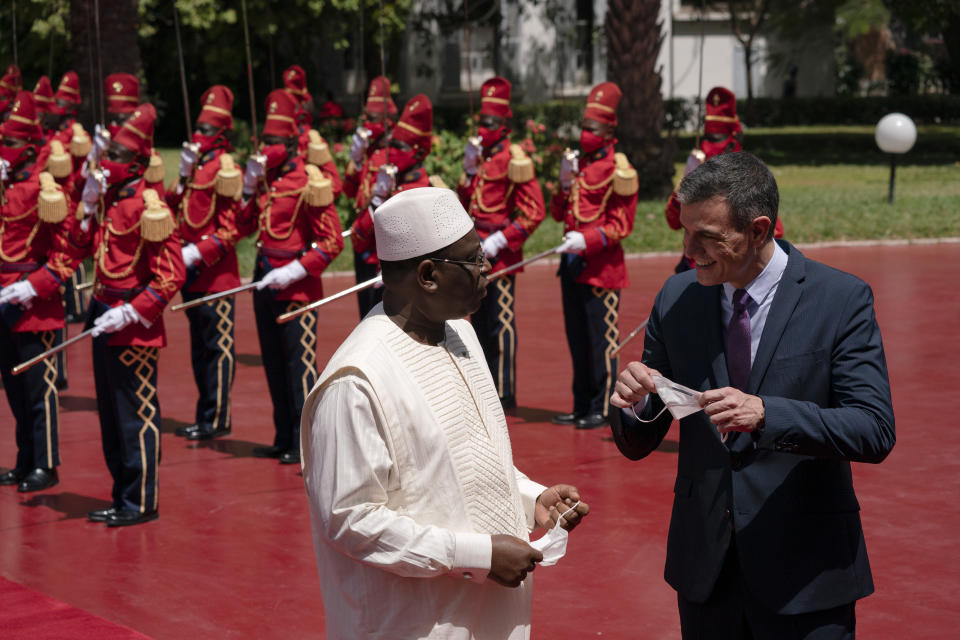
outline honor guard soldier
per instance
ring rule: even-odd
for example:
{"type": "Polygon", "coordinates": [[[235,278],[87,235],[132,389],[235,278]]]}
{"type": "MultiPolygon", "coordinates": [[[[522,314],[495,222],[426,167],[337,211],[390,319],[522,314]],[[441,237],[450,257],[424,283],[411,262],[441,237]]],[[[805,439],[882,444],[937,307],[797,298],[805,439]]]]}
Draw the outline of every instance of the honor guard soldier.
{"type": "MultiPolygon", "coordinates": [[[[166,194],[167,202],[176,215],[187,279],[182,291],[184,302],[239,286],[240,282],[235,244],[238,239],[237,218],[242,186],[242,172],[236,167],[230,154],[233,149],[227,133],[233,129],[232,109],[234,97],[230,89],[216,84],[204,93],[192,141],[183,144],[178,177],[166,194]]],[[[177,428],[175,433],[190,440],[204,440],[229,434],[231,430],[230,392],[236,368],[234,340],[235,298],[226,297],[186,310],[189,324],[192,368],[199,396],[193,425],[177,428]]]]}
{"type": "Polygon", "coordinates": [[[22,82],[20,70],[16,65],[12,64],[8,66],[0,80],[0,122],[5,121],[13,105],[15,96],[22,90],[22,82]]]}
{"type": "Polygon", "coordinates": [[[185,281],[185,270],[181,256],[181,245],[172,212],[143,178],[149,164],[156,113],[151,104],[139,104],[117,130],[100,160],[103,172],[91,171],[83,191],[84,220],[81,224],[92,236],[89,250],[94,253],[95,285],[87,326],[93,329],[93,365],[98,409],[105,460],[113,481],[111,507],[90,512],[88,518],[112,526],[135,525],[158,517],[158,470],[161,440],[161,415],[157,391],[158,349],[167,345],[162,312],[185,281]]]}
{"type": "Polygon", "coordinates": [[[243,204],[241,233],[246,234],[255,226],[259,229],[258,250],[254,278],[259,284],[254,296],[254,307],[261,353],[273,406],[275,437],[273,445],[254,449],[254,456],[279,458],[281,463],[291,464],[300,462],[299,436],[300,412],[306,396],[316,381],[316,313],[307,313],[288,323],[280,324],[276,318],[323,297],[321,274],[343,248],[342,230],[334,203],[332,183],[316,166],[306,164],[297,151],[298,131],[295,116],[297,105],[292,95],[283,89],[269,93],[266,103],[266,120],[259,154],[248,161],[243,180],[243,204]]]}
{"type": "MultiPolygon", "coordinates": [[[[356,253],[365,265],[372,266],[369,278],[374,277],[379,270],[379,260],[377,256],[372,215],[374,210],[395,193],[432,184],[423,164],[432,146],[432,105],[427,95],[419,94],[410,99],[405,106],[393,131],[384,157],[385,163],[381,165],[374,180],[368,205],[360,211],[352,226],[351,238],[356,253]]],[[[361,319],[382,299],[382,289],[377,286],[367,290],[370,294],[361,299],[361,319]]],[[[377,159],[374,154],[371,164],[377,159]]]]}
{"type": "Polygon", "coordinates": [[[318,132],[311,128],[312,122],[313,99],[306,87],[306,74],[301,66],[294,64],[283,73],[284,87],[292,96],[297,103],[297,110],[294,117],[297,124],[298,134],[298,153],[305,155],[306,163],[314,165],[320,168],[322,173],[331,181],[335,200],[342,191],[342,183],[340,175],[326,142],[318,132]]]}
{"type": "MultiPolygon", "coordinates": [[[[350,158],[345,173],[343,188],[345,194],[352,199],[356,219],[369,207],[373,189],[380,167],[386,163],[386,145],[389,139],[388,130],[393,128],[398,110],[390,95],[390,82],[384,75],[371,80],[362,119],[351,139],[350,158]]],[[[362,252],[356,249],[358,240],[363,244],[369,244],[369,238],[359,238],[351,236],[354,252],[354,267],[357,284],[375,277],[380,268],[375,252],[362,252]]],[[[378,289],[366,289],[356,293],[361,319],[379,301],[381,293],[378,289]]]]}
{"type": "Polygon", "coordinates": [[[81,255],[80,248],[70,243],[70,233],[76,222],[72,204],[50,174],[42,171],[36,160],[39,154],[42,136],[34,100],[29,92],[21,91],[13,101],[8,120],[0,125],[0,282],[0,366],[5,391],[16,422],[17,460],[13,469],[0,474],[0,485],[17,485],[20,492],[41,490],[57,485],[59,409],[56,384],[57,360],[50,358],[16,376],[12,375],[13,367],[59,344],[58,332],[64,329],[64,315],[60,288],[69,277],[81,255]]]}
{"type": "MultiPolygon", "coordinates": [[[[458,186],[459,197],[473,219],[485,254],[493,265],[493,273],[523,260],[522,245],[544,219],[546,211],[542,192],[534,173],[533,164],[518,145],[510,145],[508,120],[512,115],[510,104],[511,84],[503,77],[493,77],[481,86],[481,106],[478,124],[478,138],[467,141],[463,163],[464,171],[458,186]]],[[[516,274],[519,270],[490,282],[487,294],[478,310],[470,317],[482,346],[503,407],[508,410],[516,407],[516,359],[517,339],[514,307],[516,274]]]]}
{"type": "Polygon", "coordinates": [[[558,187],[551,204],[551,213],[555,219],[564,223],[565,232],[560,270],[563,309],[566,335],[573,362],[573,387],[574,405],[572,413],[557,416],[552,420],[558,424],[573,424],[579,429],[590,429],[606,425],[609,413],[609,399],[613,391],[618,369],[618,358],[612,355],[619,343],[618,320],[620,289],[629,285],[621,240],[632,232],[637,203],[638,182],[636,173],[623,154],[615,153],[616,110],[622,93],[615,83],[605,82],[593,88],[588,97],[583,119],[579,155],[568,151],[563,156],[558,187]]]}
{"type": "MultiPolygon", "coordinates": [[[[708,159],[723,153],[738,152],[742,150],[742,127],[736,112],[736,98],[734,93],[723,87],[713,87],[708,93],[705,102],[704,136],[699,145],[688,156],[684,172],[684,177],[708,159]]],[[[674,190],[669,199],[665,211],[667,222],[671,229],[680,230],[680,203],[674,190]]],[[[675,269],[677,273],[694,268],[693,260],[682,255],[675,269]]],[[[779,216],[775,228],[775,238],[783,238],[784,228],[779,216]]]]}

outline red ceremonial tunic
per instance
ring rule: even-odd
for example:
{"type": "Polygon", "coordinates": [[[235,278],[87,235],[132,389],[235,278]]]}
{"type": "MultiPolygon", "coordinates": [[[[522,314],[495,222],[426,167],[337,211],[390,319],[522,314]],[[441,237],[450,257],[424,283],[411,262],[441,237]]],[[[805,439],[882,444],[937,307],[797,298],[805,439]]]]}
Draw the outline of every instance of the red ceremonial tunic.
{"type": "MultiPolygon", "coordinates": [[[[482,240],[497,231],[502,231],[509,244],[497,254],[493,267],[494,272],[523,260],[522,245],[545,218],[546,210],[541,188],[535,177],[523,183],[513,182],[510,178],[508,169],[511,157],[509,141],[503,140],[484,152],[485,158],[479,170],[468,183],[464,174],[458,186],[458,193],[462,203],[474,220],[478,234],[482,240]]],[[[513,272],[519,273],[522,268],[513,272]]]]}
{"type": "Polygon", "coordinates": [[[89,251],[94,254],[95,279],[94,298],[114,308],[128,301],[143,319],[152,324],[149,328],[138,322],[110,336],[109,345],[117,347],[122,345],[164,347],[166,340],[162,312],[183,284],[186,276],[181,254],[180,236],[175,230],[162,241],[152,242],[141,237],[141,217],[146,207],[143,198],[144,191],[149,188],[143,179],[121,189],[111,188],[103,198],[103,213],[95,217],[91,229],[92,241],[89,251]]]}
{"type": "Polygon", "coordinates": [[[201,263],[196,264],[197,276],[185,289],[190,292],[207,293],[219,292],[239,286],[240,282],[235,244],[239,238],[237,215],[240,205],[240,200],[216,194],[217,175],[221,167],[219,158],[228,151],[222,148],[212,150],[201,157],[182,191],[178,195],[179,179],[174,181],[166,194],[167,204],[175,211],[180,238],[184,244],[194,243],[201,254],[201,263]]]}
{"type": "Polygon", "coordinates": [[[272,267],[279,268],[298,258],[309,275],[276,293],[276,300],[311,301],[324,297],[320,275],[342,250],[344,244],[341,227],[334,202],[324,207],[312,206],[305,199],[308,180],[303,157],[298,155],[279,170],[268,172],[268,187],[264,191],[261,183],[257,193],[241,211],[240,235],[247,235],[256,229],[259,233],[257,245],[261,254],[266,257],[272,267]]]}
{"type": "MultiPolygon", "coordinates": [[[[378,256],[376,250],[376,242],[373,221],[369,206],[360,210],[357,218],[351,227],[352,231],[351,238],[355,250],[359,253],[362,260],[369,264],[379,264],[378,256]]],[[[393,194],[414,188],[431,186],[426,170],[421,167],[416,167],[397,177],[397,185],[393,194]]],[[[376,174],[372,174],[375,182],[376,174]]]]}
{"type": "Polygon", "coordinates": [[[29,309],[25,309],[12,330],[17,332],[56,330],[64,328],[64,310],[60,288],[70,277],[82,258],[83,248],[71,242],[72,231],[78,224],[74,214],[75,208],[70,199],[66,198],[67,217],[57,223],[43,222],[38,215],[38,200],[41,189],[37,164],[16,173],[10,183],[0,186],[0,286],[7,286],[19,280],[25,275],[37,293],[29,309]]]}
{"type": "Polygon", "coordinates": [[[381,166],[386,162],[387,152],[385,148],[371,150],[363,164],[359,169],[354,165],[352,160],[348,163],[343,184],[343,192],[350,198],[354,200],[354,210],[360,213],[368,207],[377,175],[381,166]]]}
{"type": "Polygon", "coordinates": [[[575,280],[579,283],[611,289],[620,289],[629,286],[623,251],[620,241],[632,232],[638,198],[636,193],[626,196],[615,194],[613,182],[615,167],[614,146],[610,145],[585,158],[581,158],[582,165],[569,193],[558,190],[551,201],[551,213],[555,220],[564,222],[564,232],[577,231],[583,233],[587,249],[581,254],[585,261],[585,268],[575,280]]]}

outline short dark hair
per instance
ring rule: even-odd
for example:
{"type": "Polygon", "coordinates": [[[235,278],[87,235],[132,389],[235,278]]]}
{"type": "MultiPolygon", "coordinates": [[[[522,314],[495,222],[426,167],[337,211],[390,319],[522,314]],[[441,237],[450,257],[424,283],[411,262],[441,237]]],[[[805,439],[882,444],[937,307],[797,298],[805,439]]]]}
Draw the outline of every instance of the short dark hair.
{"type": "Polygon", "coordinates": [[[739,231],[743,231],[756,217],[765,216],[772,220],[767,238],[772,240],[778,216],[779,196],[777,184],[773,175],[764,163],[752,154],[743,151],[720,154],[712,157],[685,177],[678,188],[677,197],[681,204],[692,204],[719,197],[724,199],[729,205],[734,226],[739,231]]]}

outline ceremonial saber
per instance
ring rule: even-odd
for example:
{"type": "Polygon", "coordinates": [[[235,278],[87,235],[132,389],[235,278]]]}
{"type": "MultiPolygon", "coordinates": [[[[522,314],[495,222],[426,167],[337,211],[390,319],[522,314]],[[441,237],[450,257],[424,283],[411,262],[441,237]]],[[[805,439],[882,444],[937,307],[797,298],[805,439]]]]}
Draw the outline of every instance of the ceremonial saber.
{"type": "Polygon", "coordinates": [[[371,287],[382,281],[382,275],[377,275],[376,277],[360,283],[327,297],[290,312],[278,316],[277,323],[285,323],[290,321],[297,317],[348,295],[371,287]]]}
{"type": "Polygon", "coordinates": [[[252,137],[254,152],[256,154],[258,147],[257,121],[256,114],[256,107],[252,66],[252,59],[250,49],[250,44],[246,5],[246,0],[241,0],[242,10],[247,68],[248,83],[250,96],[251,119],[252,131],[252,137]]]}
{"type": "Polygon", "coordinates": [[[224,291],[215,293],[190,301],[181,303],[170,307],[171,311],[176,311],[189,309],[212,301],[231,296],[256,288],[260,281],[255,281],[244,285],[224,291]]]}
{"type": "Polygon", "coordinates": [[[188,138],[192,143],[192,128],[190,114],[184,59],[181,41],[178,11],[176,7],[176,3],[172,2],[174,24],[178,54],[181,84],[185,113],[185,120],[188,138]]]}
{"type": "Polygon", "coordinates": [[[105,126],[106,114],[104,88],[104,81],[102,59],[100,21],[99,0],[94,0],[94,16],[96,40],[97,60],[99,93],[100,113],[100,122],[101,126],[105,126]]]}
{"type": "Polygon", "coordinates": [[[47,358],[56,354],[76,342],[91,335],[94,328],[86,330],[74,337],[66,340],[60,344],[12,368],[12,374],[16,375],[32,367],[47,358]]]}
{"type": "Polygon", "coordinates": [[[88,281],[90,282],[85,282],[78,285],[75,288],[77,292],[81,292],[93,287],[95,285],[95,281],[88,281]]]}
{"type": "Polygon", "coordinates": [[[611,357],[616,357],[619,352],[634,338],[647,326],[650,317],[648,317],[637,327],[615,348],[611,354],[611,357]]]}
{"type": "Polygon", "coordinates": [[[522,261],[504,268],[486,277],[488,282],[499,278],[526,265],[559,252],[561,246],[557,246],[534,256],[523,260],[522,261]]]}

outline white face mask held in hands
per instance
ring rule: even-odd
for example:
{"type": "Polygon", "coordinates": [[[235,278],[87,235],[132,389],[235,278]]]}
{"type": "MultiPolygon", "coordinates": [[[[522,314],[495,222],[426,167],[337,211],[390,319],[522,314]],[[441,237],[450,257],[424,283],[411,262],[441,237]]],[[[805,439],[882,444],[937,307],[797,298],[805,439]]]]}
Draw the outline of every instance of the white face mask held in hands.
{"type": "Polygon", "coordinates": [[[579,505],[581,501],[576,501],[578,502],[560,515],[555,526],[549,530],[546,534],[536,541],[530,542],[530,546],[536,549],[542,553],[543,559],[539,564],[542,566],[551,566],[556,564],[565,554],[569,534],[567,530],[561,527],[561,520],[579,505]]]}
{"type": "Polygon", "coordinates": [[[654,418],[647,420],[639,418],[634,411],[637,420],[644,423],[650,423],[657,419],[665,410],[669,410],[673,417],[678,420],[703,409],[699,403],[702,393],[674,382],[657,374],[652,374],[652,378],[656,388],[657,394],[664,403],[664,408],[654,418]]]}

